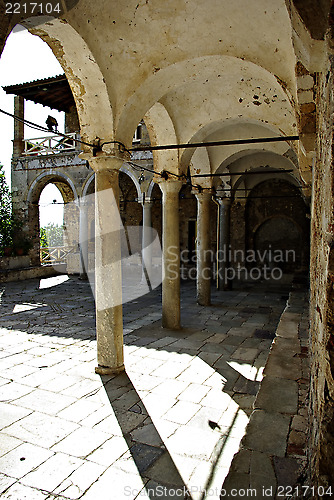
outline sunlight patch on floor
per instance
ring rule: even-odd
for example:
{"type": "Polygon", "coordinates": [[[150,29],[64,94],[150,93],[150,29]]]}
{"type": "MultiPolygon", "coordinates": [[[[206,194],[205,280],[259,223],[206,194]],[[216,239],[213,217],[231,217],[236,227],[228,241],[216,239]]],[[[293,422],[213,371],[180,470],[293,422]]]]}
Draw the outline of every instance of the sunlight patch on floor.
{"type": "MultiPolygon", "coordinates": [[[[161,439],[191,495],[192,500],[204,500],[208,499],[219,500],[220,490],[224,480],[228,473],[233,456],[238,451],[240,442],[244,435],[249,418],[229,394],[223,391],[224,378],[213,368],[200,358],[194,355],[166,351],[163,347],[159,349],[141,346],[135,349],[124,346],[127,363],[127,372],[136,390],[142,399],[142,403],[151,419],[157,434],[161,439]],[[156,387],[150,387],[150,379],[156,379],[156,387]],[[159,359],[165,361],[161,367],[156,363],[159,359]]],[[[232,368],[243,374],[247,373],[254,380],[257,375],[257,368],[233,362],[232,368]]],[[[141,494],[145,499],[144,489],[141,494]]]]}
{"type": "Polygon", "coordinates": [[[66,275],[59,275],[61,276],[57,276],[48,278],[44,278],[40,280],[39,289],[45,289],[53,287],[61,284],[69,280],[69,277],[66,275]]]}
{"type": "Polygon", "coordinates": [[[21,312],[33,310],[41,307],[45,307],[48,305],[46,304],[40,304],[42,303],[36,304],[27,303],[24,303],[20,304],[16,304],[14,307],[12,312],[15,313],[19,313],[21,312]]]}
{"type": "Polygon", "coordinates": [[[253,381],[262,381],[263,377],[262,373],[264,368],[265,367],[262,367],[258,368],[247,363],[241,363],[234,361],[227,361],[227,364],[236,371],[238,372],[247,379],[253,381]]]}

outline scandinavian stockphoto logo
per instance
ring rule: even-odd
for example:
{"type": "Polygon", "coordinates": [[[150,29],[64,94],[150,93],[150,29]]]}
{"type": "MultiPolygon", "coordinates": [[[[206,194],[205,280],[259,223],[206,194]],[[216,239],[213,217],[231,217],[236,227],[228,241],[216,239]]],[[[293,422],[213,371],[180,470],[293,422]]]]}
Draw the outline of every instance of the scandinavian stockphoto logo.
{"type": "Polygon", "coordinates": [[[66,227],[64,237],[67,242],[77,242],[83,266],[87,274],[93,293],[98,310],[104,310],[133,300],[151,291],[160,285],[162,281],[162,250],[158,234],[153,228],[149,227],[123,225],[116,200],[112,189],[108,189],[95,194],[87,195],[81,198],[79,206],[75,201],[65,205],[65,215],[66,227]],[[81,224],[79,242],[76,235],[81,224]],[[119,276],[122,276],[122,287],[119,286],[119,276]],[[99,216],[94,217],[97,211],[99,216]]]}
{"type": "Polygon", "coordinates": [[[5,2],[5,17],[9,18],[10,24],[14,29],[15,26],[14,32],[18,32],[25,29],[19,24],[25,20],[29,19],[29,24],[35,27],[41,24],[44,24],[48,17],[58,18],[63,17],[69,11],[76,6],[79,0],[40,0],[37,2],[21,0],[19,1],[9,1],[5,2]]]}

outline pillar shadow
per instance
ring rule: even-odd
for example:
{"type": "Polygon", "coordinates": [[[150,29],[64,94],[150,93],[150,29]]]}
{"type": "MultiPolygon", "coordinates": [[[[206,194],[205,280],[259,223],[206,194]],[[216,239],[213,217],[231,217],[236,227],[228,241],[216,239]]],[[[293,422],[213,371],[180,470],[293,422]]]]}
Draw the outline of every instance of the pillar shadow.
{"type": "MultiPolygon", "coordinates": [[[[162,438],[153,421],[144,403],[126,372],[112,379],[101,376],[103,385],[133,460],[145,486],[148,497],[152,500],[160,498],[167,500],[177,499],[192,500],[191,491],[191,485],[189,490],[165,445],[162,438]],[[116,388],[127,386],[130,403],[127,409],[119,403],[119,395],[116,388]],[[135,431],[141,431],[146,427],[149,431],[149,444],[136,439],[131,435],[135,431]],[[176,489],[178,491],[177,495],[173,495],[176,489]],[[185,495],[180,495],[180,489],[185,495]]],[[[229,424],[228,431],[220,432],[220,426],[215,421],[207,420],[208,428],[214,429],[221,434],[213,450],[207,477],[201,488],[201,494],[198,500],[204,500],[206,492],[210,490],[218,463],[227,443],[234,425],[238,416],[238,412],[242,409],[236,400],[239,407],[229,424]]],[[[247,385],[249,393],[256,394],[259,387],[259,382],[251,381],[239,374],[242,382],[247,385]]],[[[221,374],[219,368],[213,368],[215,372],[221,374]]],[[[223,393],[225,388],[220,387],[223,393]]]]}
{"type": "MultiPolygon", "coordinates": [[[[231,433],[234,424],[237,418],[237,412],[234,417],[227,433],[222,435],[222,437],[217,443],[214,450],[214,459],[211,466],[210,472],[207,479],[205,484],[202,489],[201,495],[199,500],[205,500],[207,490],[210,491],[212,482],[213,480],[215,471],[220,458],[224,450],[227,441],[231,433]]],[[[213,421],[213,423],[209,421],[209,425],[215,424],[213,421]]]]}
{"type": "Polygon", "coordinates": [[[148,497],[152,500],[161,499],[170,500],[174,499],[183,500],[192,500],[192,497],[171,456],[164,444],[163,440],[149,414],[140,396],[137,392],[131,380],[126,372],[110,380],[108,377],[100,376],[105,390],[133,460],[145,486],[148,497]],[[125,409],[119,406],[119,400],[115,396],[115,388],[119,388],[120,378],[122,386],[126,386],[129,390],[128,394],[134,404],[127,409],[125,409]],[[149,442],[155,444],[148,444],[132,438],[132,432],[144,429],[145,426],[149,426],[149,442]]]}

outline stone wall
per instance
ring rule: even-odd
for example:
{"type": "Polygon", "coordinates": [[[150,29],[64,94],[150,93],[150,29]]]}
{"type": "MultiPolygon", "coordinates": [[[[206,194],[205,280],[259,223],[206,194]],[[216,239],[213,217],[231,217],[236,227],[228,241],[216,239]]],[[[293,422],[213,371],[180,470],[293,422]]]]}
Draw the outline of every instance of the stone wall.
{"type": "MultiPolygon", "coordinates": [[[[30,254],[32,265],[39,265],[40,261],[39,254],[40,249],[39,232],[39,209],[38,205],[41,192],[47,184],[52,183],[58,187],[62,195],[65,204],[73,201],[81,192],[82,187],[85,181],[92,173],[84,160],[79,159],[76,153],[65,153],[60,155],[37,157],[22,157],[13,159],[12,164],[12,178],[13,206],[17,217],[23,221],[23,233],[32,242],[32,248],[30,254]]],[[[74,245],[78,240],[78,214],[69,213],[72,211],[67,209],[68,215],[65,214],[65,225],[67,222],[71,235],[71,240],[67,242],[74,245]]]]}
{"type": "Polygon", "coordinates": [[[311,236],[311,297],[310,302],[311,328],[310,332],[312,353],[311,380],[311,408],[310,417],[311,431],[310,454],[310,472],[314,483],[334,485],[334,450],[333,446],[334,432],[334,359],[333,355],[334,335],[333,312],[334,303],[333,296],[333,259],[334,237],[333,201],[333,156],[332,152],[333,90],[333,73],[334,61],[332,57],[326,72],[317,75],[317,108],[318,112],[317,135],[317,155],[313,175],[314,179],[311,236]]]}
{"type": "Polygon", "coordinates": [[[27,268],[31,265],[30,257],[27,255],[23,255],[25,256],[4,257],[0,257],[0,270],[9,270],[27,268]]]}
{"type": "Polygon", "coordinates": [[[230,216],[230,238],[231,252],[233,256],[238,249],[245,252],[246,238],[245,216],[246,200],[244,199],[236,199],[231,203],[230,216]]]}
{"type": "Polygon", "coordinates": [[[75,105],[72,105],[70,109],[66,114],[65,112],[65,132],[66,134],[76,132],[78,132],[80,129],[79,119],[75,105]]]}
{"type": "Polygon", "coordinates": [[[285,180],[275,179],[270,179],[259,184],[253,188],[247,201],[245,214],[246,228],[246,249],[262,252],[270,248],[273,252],[282,251],[284,262],[276,262],[285,271],[292,272],[308,268],[309,252],[309,220],[306,216],[307,208],[298,188],[285,180]]]}
{"type": "Polygon", "coordinates": [[[123,224],[127,226],[138,226],[142,224],[142,206],[137,200],[138,196],[136,188],[131,178],[126,174],[121,171],[119,175],[120,197],[120,212],[123,224]]]}
{"type": "Polygon", "coordinates": [[[162,194],[161,190],[157,184],[153,187],[151,199],[153,203],[152,204],[152,226],[157,232],[159,236],[160,240],[161,243],[162,239],[162,194]]]}
{"type": "MultiPolygon", "coordinates": [[[[244,252],[248,250],[263,252],[268,249],[281,251],[288,256],[287,262],[277,262],[284,272],[292,272],[308,269],[309,261],[309,209],[302,197],[298,188],[291,183],[280,179],[271,179],[260,183],[252,189],[247,200],[235,198],[231,206],[231,255],[236,256],[236,260],[247,267],[247,263],[239,260],[240,250],[244,252]]],[[[253,261],[250,266],[255,266],[253,261]]]]}

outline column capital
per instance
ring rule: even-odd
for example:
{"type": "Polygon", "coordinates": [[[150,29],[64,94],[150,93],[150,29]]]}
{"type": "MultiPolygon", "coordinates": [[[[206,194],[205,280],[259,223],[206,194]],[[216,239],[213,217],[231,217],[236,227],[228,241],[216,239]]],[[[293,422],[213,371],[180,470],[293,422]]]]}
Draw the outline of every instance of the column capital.
{"type": "Polygon", "coordinates": [[[156,179],[156,181],[164,195],[169,194],[178,194],[183,184],[183,181],[178,179],[167,179],[159,178],[161,179],[156,179]]]}
{"type": "Polygon", "coordinates": [[[143,207],[147,207],[152,206],[153,202],[154,201],[150,198],[145,196],[145,193],[141,193],[141,195],[137,198],[137,202],[143,206],[143,207]]]}
{"type": "Polygon", "coordinates": [[[91,203],[87,200],[89,199],[88,196],[93,196],[91,195],[82,195],[81,197],[80,195],[78,206],[83,209],[89,206],[90,206],[91,203]]]}
{"type": "Polygon", "coordinates": [[[149,198],[145,198],[145,200],[143,201],[141,201],[141,203],[144,209],[145,208],[151,208],[153,204],[153,200],[152,200],[149,198]]]}
{"type": "Polygon", "coordinates": [[[192,189],[191,193],[196,197],[199,202],[206,201],[204,200],[209,200],[209,202],[212,198],[213,192],[211,189],[206,189],[202,191],[195,188],[196,189],[192,189]]]}
{"type": "Polygon", "coordinates": [[[80,153],[79,157],[88,161],[92,169],[96,172],[106,171],[111,170],[119,170],[125,162],[129,160],[130,156],[127,152],[118,150],[117,148],[111,148],[107,151],[98,152],[96,156],[94,156],[90,153],[80,153]]]}
{"type": "Polygon", "coordinates": [[[216,201],[220,204],[226,206],[224,207],[229,207],[231,205],[232,201],[230,197],[216,197],[216,201]]]}

